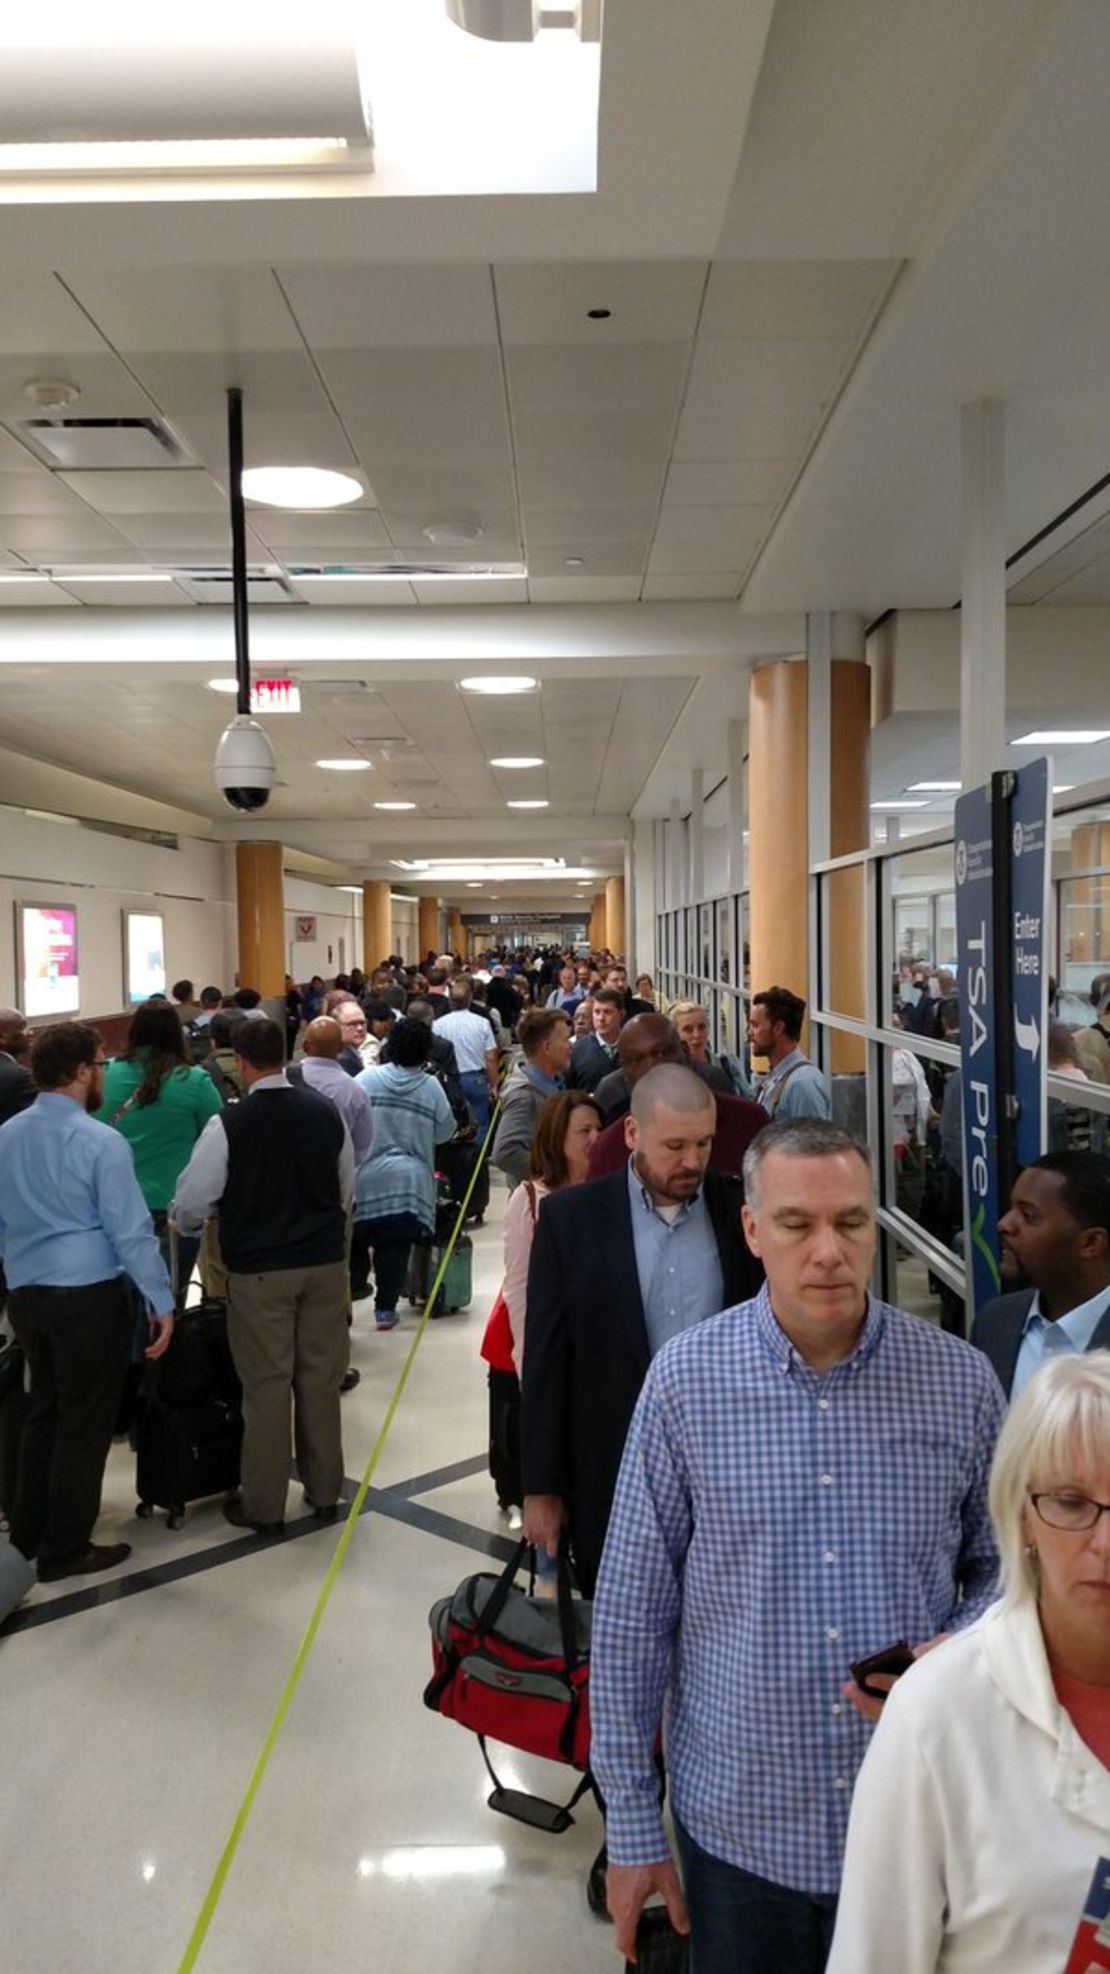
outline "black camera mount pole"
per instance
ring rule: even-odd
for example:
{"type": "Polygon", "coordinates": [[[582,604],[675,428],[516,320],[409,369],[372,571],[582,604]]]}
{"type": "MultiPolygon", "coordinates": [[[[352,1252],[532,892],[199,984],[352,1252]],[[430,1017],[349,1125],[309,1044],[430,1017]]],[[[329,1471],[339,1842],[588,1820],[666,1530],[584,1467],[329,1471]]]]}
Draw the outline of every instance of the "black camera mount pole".
{"type": "Polygon", "coordinates": [[[245,515],[242,491],[243,439],[242,392],[235,386],[227,390],[228,417],[229,492],[232,545],[232,595],[237,687],[237,714],[250,716],[251,711],[251,688],[249,654],[245,515]]]}

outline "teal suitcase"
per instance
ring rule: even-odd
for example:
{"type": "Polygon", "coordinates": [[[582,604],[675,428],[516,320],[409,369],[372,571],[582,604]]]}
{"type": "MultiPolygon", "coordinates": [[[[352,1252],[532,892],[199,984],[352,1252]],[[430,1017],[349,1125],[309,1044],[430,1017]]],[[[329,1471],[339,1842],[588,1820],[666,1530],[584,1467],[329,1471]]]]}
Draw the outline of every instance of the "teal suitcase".
{"type": "MultiPolygon", "coordinates": [[[[472,1241],[466,1234],[460,1236],[447,1268],[443,1283],[430,1314],[434,1317],[457,1313],[469,1306],[472,1298],[472,1241]]],[[[411,1251],[407,1297],[411,1304],[424,1304],[441,1264],[446,1243],[433,1242],[427,1245],[414,1245],[411,1251]]]]}

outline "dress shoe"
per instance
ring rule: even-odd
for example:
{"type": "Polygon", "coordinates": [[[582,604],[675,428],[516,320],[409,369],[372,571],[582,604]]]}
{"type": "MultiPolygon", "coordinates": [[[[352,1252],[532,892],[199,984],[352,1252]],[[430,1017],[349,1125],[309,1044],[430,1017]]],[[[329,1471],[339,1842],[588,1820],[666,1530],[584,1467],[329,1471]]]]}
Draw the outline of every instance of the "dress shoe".
{"type": "Polygon", "coordinates": [[[275,1537],[282,1535],[284,1531],[284,1521],[260,1522],[249,1517],[245,1510],[240,1496],[229,1496],[224,1502],[222,1511],[225,1520],[234,1527],[252,1531],[262,1536],[275,1537]]]}
{"type": "Polygon", "coordinates": [[[340,1388],[341,1395],[345,1394],[357,1387],[360,1382],[360,1371],[354,1367],[350,1367],[344,1375],[341,1381],[340,1388]]]}
{"type": "Polygon", "coordinates": [[[40,1582],[47,1583],[55,1582],[74,1576],[104,1572],[120,1565],[132,1554],[131,1545],[124,1543],[110,1545],[89,1545],[79,1556],[69,1561],[55,1564],[38,1562],[38,1577],[40,1582]]]}
{"type": "Polygon", "coordinates": [[[318,1506],[313,1509],[314,1519],[320,1524],[333,1524],[337,1521],[339,1514],[339,1504],[332,1504],[327,1506],[318,1506]]]}

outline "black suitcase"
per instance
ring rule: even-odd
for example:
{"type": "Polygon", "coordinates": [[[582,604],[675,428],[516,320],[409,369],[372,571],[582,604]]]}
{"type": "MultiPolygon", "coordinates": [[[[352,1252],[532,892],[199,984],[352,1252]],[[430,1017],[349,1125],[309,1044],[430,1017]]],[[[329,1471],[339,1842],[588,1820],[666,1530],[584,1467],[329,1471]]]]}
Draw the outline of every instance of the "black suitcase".
{"type": "Polygon", "coordinates": [[[239,1485],[243,1421],[240,1407],[224,1398],[210,1398],[188,1406],[168,1406],[155,1399],[145,1399],[139,1414],[136,1432],[138,1516],[148,1519],[156,1507],[166,1508],[169,1528],[181,1527],[188,1502],[234,1491],[239,1485]]]}
{"type": "Polygon", "coordinates": [[[10,1523],[16,1487],[23,1424],[31,1399],[24,1387],[24,1357],[21,1347],[13,1340],[0,1342],[0,1514],[10,1523]]]}
{"type": "Polygon", "coordinates": [[[520,1462],[520,1413],[521,1395],[519,1381],[514,1372],[494,1369],[491,1365],[488,1372],[489,1406],[489,1435],[488,1464],[501,1510],[522,1506],[523,1496],[520,1462]]]}
{"type": "MultiPolygon", "coordinates": [[[[447,1190],[456,1212],[465,1196],[472,1175],[481,1155],[481,1141],[445,1144],[437,1150],[437,1160],[439,1169],[447,1183],[447,1190]]],[[[488,1209],[490,1194],[489,1158],[483,1160],[467,1207],[466,1224],[481,1224],[488,1209]]]]}
{"type": "Polygon", "coordinates": [[[156,1507],[166,1508],[170,1528],[181,1527],[188,1502],[236,1489],[239,1483],[242,1435],[241,1389],[228,1342],[226,1306],[209,1299],[181,1314],[176,1324],[173,1340],[164,1358],[149,1368],[136,1422],[138,1515],[146,1519],[156,1507]]]}

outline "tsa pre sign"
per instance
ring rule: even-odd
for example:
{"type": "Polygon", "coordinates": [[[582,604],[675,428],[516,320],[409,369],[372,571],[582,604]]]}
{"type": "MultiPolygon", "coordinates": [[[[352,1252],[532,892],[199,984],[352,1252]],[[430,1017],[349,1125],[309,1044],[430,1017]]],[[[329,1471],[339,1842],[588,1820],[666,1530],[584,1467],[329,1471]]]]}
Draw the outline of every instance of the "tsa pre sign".
{"type": "Polygon", "coordinates": [[[955,813],[956,918],[961,1020],[961,1063],[967,1250],[973,1306],[977,1309],[999,1292],[998,1245],[998,1146],[999,1094],[996,1077],[995,1024],[993,981],[993,869],[990,789],[986,787],[968,792],[957,801],[955,813]]]}
{"type": "Polygon", "coordinates": [[[1020,1166],[1028,1164],[1040,1157],[1045,1141],[1045,1069],[1047,1018],[1046,937],[1049,871],[1047,852],[1049,821],[1049,762],[1042,757],[1016,772],[1010,808],[1011,866],[1011,939],[1013,970],[1013,1092],[1017,1100],[1016,1159],[1020,1166]]]}

